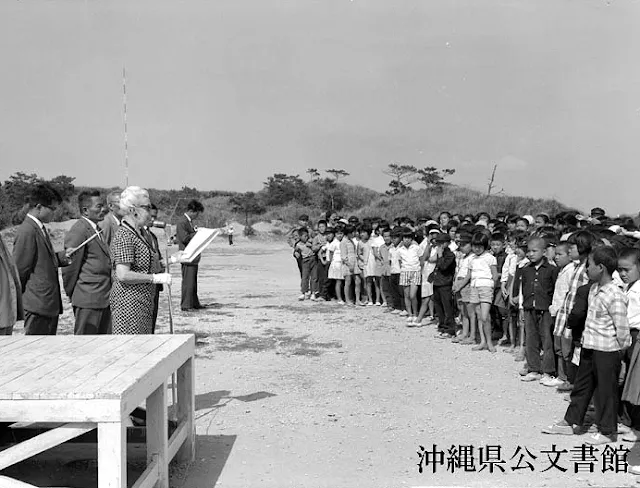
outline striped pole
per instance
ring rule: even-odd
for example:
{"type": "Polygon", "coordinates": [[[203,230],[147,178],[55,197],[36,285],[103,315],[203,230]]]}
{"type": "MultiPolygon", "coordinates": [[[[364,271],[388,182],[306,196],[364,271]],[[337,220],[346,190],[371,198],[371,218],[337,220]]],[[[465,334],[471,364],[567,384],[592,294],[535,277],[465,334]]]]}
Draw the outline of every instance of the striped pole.
{"type": "Polygon", "coordinates": [[[128,143],[127,120],[127,106],[126,83],[126,71],[124,66],[123,69],[123,111],[124,133],[124,146],[125,168],[125,187],[129,187],[129,172],[128,149],[128,143]]]}

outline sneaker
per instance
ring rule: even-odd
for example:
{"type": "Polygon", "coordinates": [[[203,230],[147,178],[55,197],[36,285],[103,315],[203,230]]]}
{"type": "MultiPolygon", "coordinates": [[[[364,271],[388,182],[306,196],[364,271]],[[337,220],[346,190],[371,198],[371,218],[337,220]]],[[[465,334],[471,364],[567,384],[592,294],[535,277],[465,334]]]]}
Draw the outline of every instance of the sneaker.
{"type": "Polygon", "coordinates": [[[594,445],[600,445],[612,443],[616,443],[616,435],[607,436],[599,432],[585,437],[583,442],[587,444],[594,445]]]}
{"type": "Polygon", "coordinates": [[[337,303],[339,305],[346,305],[346,303],[342,300],[338,300],[337,303]]]}
{"type": "Polygon", "coordinates": [[[423,320],[418,320],[417,316],[414,321],[414,326],[417,327],[422,327],[424,325],[422,321],[423,320]]]}
{"type": "Polygon", "coordinates": [[[404,310],[399,313],[399,316],[404,317],[405,317],[409,316],[408,312],[405,310],[404,310]]]}
{"type": "Polygon", "coordinates": [[[572,426],[568,425],[563,425],[556,423],[542,429],[542,433],[546,434],[557,435],[574,435],[574,430],[572,426]]]}
{"type": "Polygon", "coordinates": [[[542,378],[542,374],[535,372],[530,372],[526,375],[521,377],[521,381],[525,382],[529,382],[538,381],[542,378]]]}
{"type": "Polygon", "coordinates": [[[306,299],[309,299],[311,296],[311,292],[307,292],[305,295],[306,299]]]}
{"type": "Polygon", "coordinates": [[[635,475],[640,475],[640,465],[628,465],[628,472],[635,475]]]}
{"type": "Polygon", "coordinates": [[[620,434],[628,434],[632,433],[632,429],[624,424],[620,423],[618,423],[617,426],[617,433],[620,434]]]}
{"type": "Polygon", "coordinates": [[[400,310],[396,309],[392,309],[390,312],[390,313],[395,315],[397,314],[401,314],[400,310]]]}
{"type": "Polygon", "coordinates": [[[309,298],[309,300],[314,301],[318,300],[317,299],[315,295],[313,293],[309,298]]]}
{"type": "Polygon", "coordinates": [[[409,316],[407,319],[407,323],[414,323],[414,322],[416,319],[417,318],[413,316],[409,316]]]}
{"type": "Polygon", "coordinates": [[[563,381],[556,377],[547,374],[546,373],[540,381],[541,384],[548,387],[555,387],[559,386],[564,383],[563,381]]]}
{"type": "Polygon", "coordinates": [[[298,298],[299,301],[304,301],[306,297],[306,295],[305,294],[301,294],[298,298]]]}
{"type": "Polygon", "coordinates": [[[413,317],[411,317],[407,320],[406,325],[408,327],[415,327],[416,325],[416,324],[413,317]]]}

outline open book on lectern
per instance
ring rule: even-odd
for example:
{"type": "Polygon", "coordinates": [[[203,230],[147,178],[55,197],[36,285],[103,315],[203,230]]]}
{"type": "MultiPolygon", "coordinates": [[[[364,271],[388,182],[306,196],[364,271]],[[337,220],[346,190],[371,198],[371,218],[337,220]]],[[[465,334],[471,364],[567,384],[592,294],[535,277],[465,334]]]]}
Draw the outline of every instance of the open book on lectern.
{"type": "Polygon", "coordinates": [[[182,262],[191,262],[203,252],[220,233],[220,229],[198,228],[196,233],[184,250],[184,253],[181,259],[182,262]]]}

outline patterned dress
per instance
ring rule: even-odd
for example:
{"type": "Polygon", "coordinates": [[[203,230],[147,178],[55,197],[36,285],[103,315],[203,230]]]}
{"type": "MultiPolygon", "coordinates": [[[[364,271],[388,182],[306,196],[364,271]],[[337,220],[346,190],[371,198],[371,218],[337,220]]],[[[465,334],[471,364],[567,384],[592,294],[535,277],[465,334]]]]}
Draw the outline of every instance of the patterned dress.
{"type": "Polygon", "coordinates": [[[112,313],[113,329],[113,334],[152,334],[154,293],[156,285],[149,283],[140,283],[136,284],[124,283],[118,279],[115,271],[117,264],[127,264],[133,272],[148,274],[152,272],[153,264],[153,254],[149,245],[127,222],[123,222],[114,237],[111,244],[112,276],[112,287],[110,295],[110,304],[112,313]]]}

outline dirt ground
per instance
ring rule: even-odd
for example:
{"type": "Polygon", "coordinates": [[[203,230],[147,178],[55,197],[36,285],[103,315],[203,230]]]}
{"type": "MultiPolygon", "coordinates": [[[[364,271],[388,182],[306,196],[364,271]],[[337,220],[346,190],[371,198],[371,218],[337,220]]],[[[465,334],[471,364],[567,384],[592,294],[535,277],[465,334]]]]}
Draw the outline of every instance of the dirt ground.
{"type": "MultiPolygon", "coordinates": [[[[199,272],[200,301],[213,306],[199,313],[175,312],[175,332],[197,334],[197,458],[193,464],[171,467],[172,488],[316,487],[379,487],[428,486],[531,487],[636,486],[636,479],[632,474],[603,472],[602,446],[594,454],[593,473],[588,472],[589,462],[576,465],[584,471],[574,472],[582,438],[541,435],[540,429],[562,416],[568,404],[552,388],[520,382],[517,372],[522,366],[501,350],[493,355],[434,338],[434,327],[407,328],[400,318],[383,313],[378,307],[352,309],[334,303],[297,301],[299,282],[295,263],[285,243],[252,242],[239,238],[232,248],[219,239],[205,252],[199,272]],[[476,472],[447,471],[448,449],[460,445],[474,446],[476,472]],[[427,466],[422,474],[418,471],[420,445],[430,450],[444,450],[443,465],[427,466]],[[480,464],[480,453],[496,455],[497,445],[501,450],[494,472],[480,464]],[[554,443],[557,451],[567,450],[556,463],[567,472],[551,469],[547,454],[554,443]]],[[[92,486],[96,465],[67,464],[45,474],[41,464],[25,463],[16,470],[29,478],[46,479],[71,486],[92,486]],[[78,468],[87,472],[78,477],[78,468]]],[[[160,332],[168,332],[167,296],[162,295],[160,332]]],[[[640,449],[626,442],[617,446],[630,449],[630,464],[640,464],[640,449]]],[[[174,309],[179,309],[179,267],[174,267],[174,309]]],[[[60,327],[65,334],[71,331],[71,314],[68,305],[60,327]]],[[[132,475],[140,470],[134,465],[132,475]]]]}

